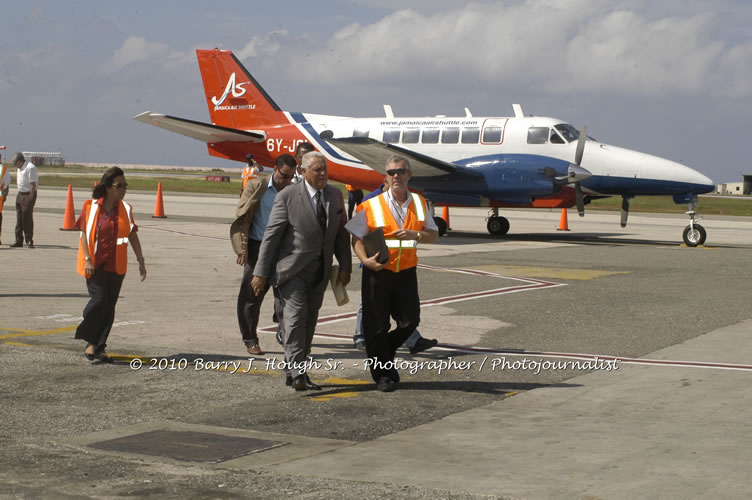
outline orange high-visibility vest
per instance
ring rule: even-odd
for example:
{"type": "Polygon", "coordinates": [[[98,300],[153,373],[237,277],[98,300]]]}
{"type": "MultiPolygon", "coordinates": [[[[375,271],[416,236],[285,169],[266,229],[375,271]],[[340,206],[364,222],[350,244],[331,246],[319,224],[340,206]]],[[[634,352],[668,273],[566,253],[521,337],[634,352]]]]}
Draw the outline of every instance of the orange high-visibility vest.
{"type": "MultiPolygon", "coordinates": [[[[120,275],[125,275],[127,268],[127,259],[128,238],[135,224],[133,217],[131,205],[120,200],[118,208],[118,213],[116,245],[116,272],[120,275]]],[[[100,210],[100,204],[96,202],[98,200],[86,200],[82,208],[82,214],[85,214],[85,225],[86,229],[85,233],[88,244],[89,255],[91,256],[92,265],[96,268],[96,258],[98,223],[101,216],[100,210]]],[[[85,256],[80,239],[79,240],[78,262],[77,270],[80,275],[86,277],[85,270],[85,256]]]]}
{"type": "Polygon", "coordinates": [[[243,190],[249,180],[254,179],[258,177],[260,173],[258,167],[254,166],[247,166],[243,169],[242,176],[242,186],[241,190],[243,190]]]}
{"type": "MultiPolygon", "coordinates": [[[[389,261],[384,267],[393,272],[397,272],[417,266],[418,262],[417,253],[418,240],[398,240],[389,236],[400,229],[389,207],[384,193],[378,196],[370,199],[358,206],[365,211],[369,232],[381,227],[384,232],[386,243],[389,253],[389,261]]],[[[412,198],[412,202],[408,207],[407,214],[402,229],[414,231],[420,231],[424,229],[426,213],[426,203],[423,197],[415,193],[409,193],[412,198]]]]}

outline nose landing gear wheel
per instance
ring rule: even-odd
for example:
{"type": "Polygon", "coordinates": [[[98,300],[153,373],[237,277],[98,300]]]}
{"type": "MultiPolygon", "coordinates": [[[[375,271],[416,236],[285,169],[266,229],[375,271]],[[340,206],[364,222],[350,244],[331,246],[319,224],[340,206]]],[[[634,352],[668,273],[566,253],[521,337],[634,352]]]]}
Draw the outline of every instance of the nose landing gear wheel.
{"type": "Polygon", "coordinates": [[[487,229],[490,234],[497,235],[503,235],[507,233],[510,228],[510,224],[508,220],[504,217],[495,217],[489,217],[487,225],[487,229]]]}
{"type": "Polygon", "coordinates": [[[696,247],[705,243],[706,237],[706,232],[704,228],[699,224],[694,224],[691,226],[689,225],[684,228],[683,233],[683,239],[686,245],[690,247],[696,247]]]}

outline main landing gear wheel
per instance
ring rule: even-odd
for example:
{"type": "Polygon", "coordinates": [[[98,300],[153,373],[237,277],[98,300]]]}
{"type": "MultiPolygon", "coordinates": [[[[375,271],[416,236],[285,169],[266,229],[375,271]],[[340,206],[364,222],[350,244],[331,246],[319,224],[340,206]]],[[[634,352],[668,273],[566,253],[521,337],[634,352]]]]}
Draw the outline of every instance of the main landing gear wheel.
{"type": "Polygon", "coordinates": [[[688,225],[683,229],[683,239],[686,245],[690,247],[696,247],[705,243],[706,237],[706,230],[700,224],[694,223],[696,224],[688,225]]]}
{"type": "Polygon", "coordinates": [[[438,229],[439,237],[444,236],[447,232],[447,225],[445,220],[441,217],[434,216],[433,219],[438,229]]]}
{"type": "Polygon", "coordinates": [[[507,233],[510,229],[510,225],[509,221],[505,217],[497,216],[493,216],[488,218],[487,229],[490,234],[497,235],[503,235],[507,233]]]}

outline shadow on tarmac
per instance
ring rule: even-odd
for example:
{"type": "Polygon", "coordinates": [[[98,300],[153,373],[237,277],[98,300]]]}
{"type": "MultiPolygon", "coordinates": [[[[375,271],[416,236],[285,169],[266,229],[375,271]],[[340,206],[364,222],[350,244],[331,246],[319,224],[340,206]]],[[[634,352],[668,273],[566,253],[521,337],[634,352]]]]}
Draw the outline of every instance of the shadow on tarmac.
{"type": "MultiPolygon", "coordinates": [[[[398,391],[449,391],[506,396],[511,396],[519,392],[523,392],[544,387],[571,388],[581,386],[577,384],[570,384],[558,383],[553,385],[533,383],[514,383],[471,381],[403,381],[398,384],[398,391]]],[[[360,382],[352,384],[326,384],[325,381],[313,380],[322,387],[322,391],[306,391],[306,396],[315,398],[322,397],[334,397],[346,393],[362,393],[375,391],[375,382],[364,383],[360,382]]]]}
{"type": "MultiPolygon", "coordinates": [[[[451,231],[448,236],[439,239],[435,244],[441,245],[443,243],[454,245],[473,244],[480,242],[500,241],[525,242],[565,243],[587,245],[645,246],[666,247],[664,246],[677,247],[684,245],[681,241],[673,240],[660,240],[626,239],[624,233],[573,233],[551,234],[536,234],[530,233],[498,235],[494,235],[470,232],[451,231]]],[[[746,245],[713,244],[715,245],[703,245],[710,248],[750,248],[746,245]]]]}

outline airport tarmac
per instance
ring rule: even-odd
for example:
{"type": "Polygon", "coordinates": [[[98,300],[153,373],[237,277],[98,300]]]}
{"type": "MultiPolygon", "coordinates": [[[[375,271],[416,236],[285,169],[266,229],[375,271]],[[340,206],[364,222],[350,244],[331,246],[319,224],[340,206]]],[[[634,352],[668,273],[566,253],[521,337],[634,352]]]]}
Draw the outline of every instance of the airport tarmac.
{"type": "MultiPolygon", "coordinates": [[[[11,248],[14,210],[6,203],[0,258],[2,262],[0,340],[1,414],[0,497],[81,497],[144,496],[205,498],[306,496],[312,498],[472,498],[485,496],[519,498],[747,497],[746,465],[752,458],[750,411],[752,407],[752,315],[749,311],[749,253],[752,248],[752,219],[709,216],[701,222],[709,232],[706,247],[688,248],[680,244],[687,216],[631,214],[628,228],[619,228],[619,213],[569,214],[569,232],[556,232],[561,211],[502,211],[511,221],[510,235],[495,238],[485,232],[484,210],[451,209],[451,235],[420,248],[421,333],[441,346],[416,356],[400,351],[402,383],[396,393],[379,393],[370,379],[362,353],[353,349],[351,338],[359,295],[359,272],[354,272],[349,304],[338,308],[328,292],[314,341],[312,377],[324,390],[292,392],[274,365],[282,359],[271,319],[271,299],[263,305],[260,339],[266,354],[249,360],[237,330],[235,306],[241,271],[229,246],[229,226],[237,199],[229,196],[164,194],[166,219],[153,219],[154,193],[129,192],[147,262],[148,278],[142,284],[133,266],[125,280],[108,349],[118,362],[107,366],[85,360],[82,343],[71,338],[87,299],[84,280],[74,272],[78,233],[60,231],[66,190],[42,188],[35,213],[35,249],[11,248]]],[[[88,193],[75,190],[77,211],[88,193]]]]}

